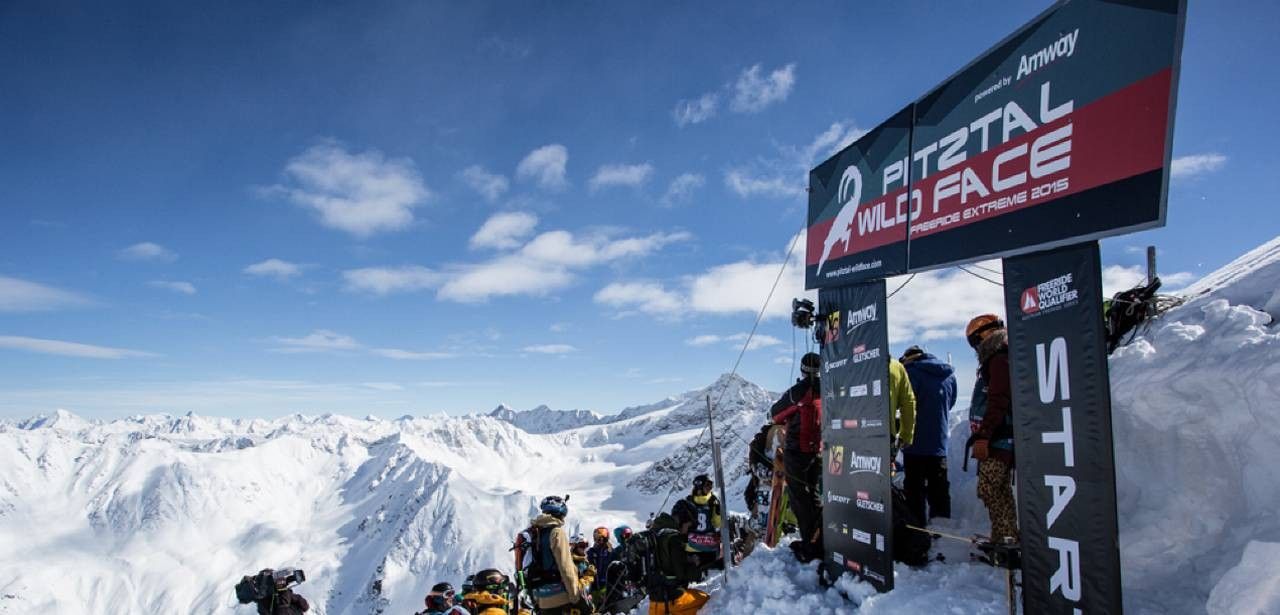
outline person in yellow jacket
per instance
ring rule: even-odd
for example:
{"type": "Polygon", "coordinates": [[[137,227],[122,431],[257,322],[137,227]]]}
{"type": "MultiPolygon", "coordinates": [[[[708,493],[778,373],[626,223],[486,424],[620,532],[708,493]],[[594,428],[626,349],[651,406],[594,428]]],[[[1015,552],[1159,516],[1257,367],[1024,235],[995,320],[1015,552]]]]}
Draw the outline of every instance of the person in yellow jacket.
{"type": "Polygon", "coordinates": [[[515,609],[513,599],[514,587],[507,576],[497,569],[487,569],[473,575],[472,579],[467,592],[464,597],[464,601],[471,609],[472,615],[532,615],[528,609],[515,609]]]}
{"type": "Polygon", "coordinates": [[[899,360],[890,358],[889,385],[891,432],[893,439],[893,448],[892,452],[895,457],[898,450],[911,444],[914,439],[916,420],[916,399],[905,367],[899,360]]]}
{"type": "Polygon", "coordinates": [[[531,527],[522,532],[517,540],[516,552],[525,587],[532,596],[541,615],[585,615],[592,611],[586,598],[590,583],[583,585],[573,558],[572,547],[564,528],[564,520],[567,515],[567,497],[549,496],[540,503],[541,514],[533,520],[531,527]]]}

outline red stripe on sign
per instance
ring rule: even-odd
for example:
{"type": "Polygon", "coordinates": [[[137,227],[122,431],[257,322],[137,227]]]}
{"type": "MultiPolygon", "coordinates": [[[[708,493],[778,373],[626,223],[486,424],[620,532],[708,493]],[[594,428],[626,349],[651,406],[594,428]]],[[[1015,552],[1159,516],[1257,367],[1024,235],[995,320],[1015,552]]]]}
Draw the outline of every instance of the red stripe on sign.
{"type": "MultiPolygon", "coordinates": [[[[1171,69],[1164,69],[986,152],[966,159],[963,163],[913,182],[913,206],[922,209],[912,226],[912,237],[923,237],[1054,201],[1063,197],[1161,168],[1166,148],[1171,69]]],[[[900,241],[904,235],[900,222],[906,214],[904,204],[897,201],[906,191],[902,188],[889,195],[871,200],[848,212],[842,210],[835,218],[816,223],[808,229],[806,263],[811,266],[900,241]]],[[[1029,115],[1038,117],[1039,109],[1023,109],[1029,115]]]]}
{"type": "Polygon", "coordinates": [[[913,190],[919,191],[922,213],[912,225],[912,238],[927,236],[1045,204],[1063,197],[1161,168],[1164,159],[1171,71],[1166,69],[1130,85],[1069,114],[940,173],[936,173],[913,184],[913,190]]]}

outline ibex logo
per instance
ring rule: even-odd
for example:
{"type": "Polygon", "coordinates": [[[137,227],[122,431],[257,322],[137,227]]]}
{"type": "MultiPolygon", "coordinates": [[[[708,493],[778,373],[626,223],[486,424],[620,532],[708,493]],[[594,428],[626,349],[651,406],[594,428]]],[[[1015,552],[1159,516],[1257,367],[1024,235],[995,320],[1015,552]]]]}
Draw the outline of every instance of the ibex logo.
{"type": "Polygon", "coordinates": [[[855,164],[845,168],[839,183],[837,201],[843,204],[832,225],[824,242],[823,252],[818,264],[817,273],[821,272],[822,268],[830,256],[833,248],[837,242],[844,242],[843,251],[847,252],[851,241],[857,208],[861,200],[862,176],[855,164]]]}

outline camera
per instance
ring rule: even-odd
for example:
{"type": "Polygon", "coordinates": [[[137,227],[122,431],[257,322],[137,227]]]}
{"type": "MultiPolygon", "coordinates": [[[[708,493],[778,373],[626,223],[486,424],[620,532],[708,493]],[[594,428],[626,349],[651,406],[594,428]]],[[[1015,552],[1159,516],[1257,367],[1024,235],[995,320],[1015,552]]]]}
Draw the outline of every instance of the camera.
{"type": "Polygon", "coordinates": [[[272,577],[276,587],[282,589],[305,582],[306,578],[304,571],[300,569],[284,569],[272,571],[272,577]]]}
{"type": "Polygon", "coordinates": [[[795,298],[792,302],[792,308],[791,321],[794,326],[801,329],[813,329],[814,340],[820,346],[834,341],[838,335],[839,327],[839,311],[828,314],[819,314],[813,302],[809,299],[795,298]]]}
{"type": "Polygon", "coordinates": [[[811,300],[797,298],[792,300],[792,310],[791,321],[793,325],[798,328],[805,329],[812,327],[815,323],[816,308],[811,300]]]}
{"type": "Polygon", "coordinates": [[[291,586],[304,582],[306,578],[304,571],[300,569],[282,569],[278,570],[264,569],[255,574],[244,576],[235,587],[237,599],[242,604],[248,604],[269,599],[278,591],[283,591],[291,586]]]}

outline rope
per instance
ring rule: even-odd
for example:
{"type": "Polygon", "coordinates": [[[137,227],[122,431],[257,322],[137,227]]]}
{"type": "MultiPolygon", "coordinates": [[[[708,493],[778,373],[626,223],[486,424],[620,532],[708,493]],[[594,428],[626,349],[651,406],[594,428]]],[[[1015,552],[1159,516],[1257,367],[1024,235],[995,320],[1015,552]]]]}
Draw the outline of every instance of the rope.
{"type": "Polygon", "coordinates": [[[987,282],[994,285],[1003,287],[1003,284],[1001,282],[995,281],[980,274],[974,272],[962,266],[957,265],[957,268],[962,271],[987,282]]]}
{"type": "Polygon", "coordinates": [[[916,276],[916,274],[911,274],[906,280],[893,291],[887,295],[886,299],[891,298],[906,287],[916,276]]]}
{"type": "MultiPolygon", "coordinates": [[[[802,233],[797,233],[793,238],[773,283],[746,339],[730,372],[730,378],[735,376],[768,307],[785,271],[802,233]]],[[[658,510],[660,512],[665,509],[671,497],[680,486],[676,483],[667,494],[658,510]]],[[[708,430],[709,426],[703,428],[692,448],[696,449],[701,443],[708,430]]],[[[728,389],[728,384],[727,380],[712,408],[719,405],[728,389]]],[[[721,503],[722,507],[727,504],[721,503]]]]}

